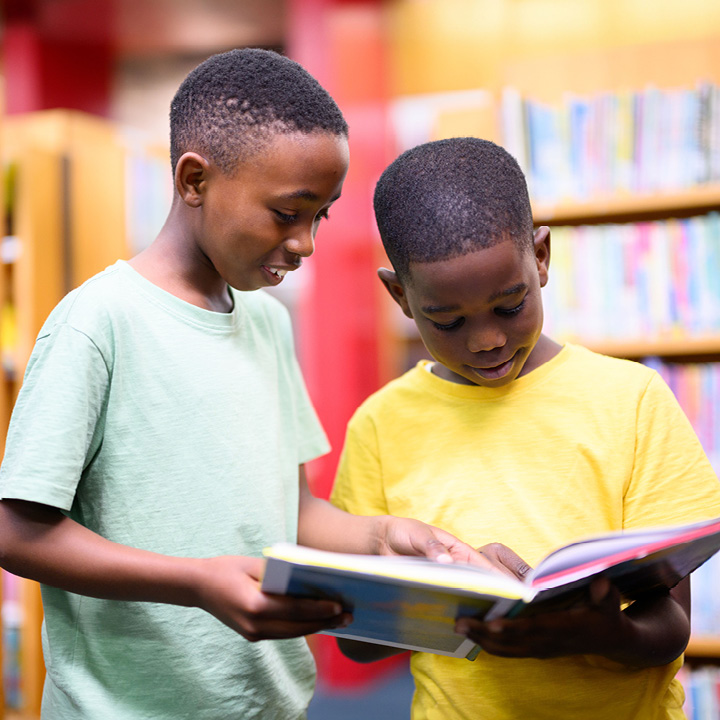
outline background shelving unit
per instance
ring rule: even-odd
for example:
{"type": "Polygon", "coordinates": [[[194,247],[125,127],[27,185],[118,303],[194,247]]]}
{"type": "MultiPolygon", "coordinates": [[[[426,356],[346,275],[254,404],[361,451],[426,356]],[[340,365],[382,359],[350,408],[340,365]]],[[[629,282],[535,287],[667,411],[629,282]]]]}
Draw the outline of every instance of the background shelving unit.
{"type": "MultiPolygon", "coordinates": [[[[4,185],[4,231],[0,249],[0,454],[3,448],[9,418],[34,341],[48,313],[67,292],[117,259],[129,256],[125,212],[125,172],[127,149],[118,130],[106,121],[82,113],[57,110],[4,118],[2,125],[2,161],[4,185]]],[[[12,587],[13,597],[3,605],[4,628],[0,658],[5,660],[7,674],[18,677],[10,708],[21,717],[39,717],[44,671],[40,634],[42,607],[39,584],[0,572],[0,586],[12,587]]]]}
{"type": "Polygon", "coordinates": [[[720,209],[720,181],[670,192],[636,195],[627,194],[574,202],[566,201],[558,203],[536,203],[534,207],[534,217],[537,224],[567,225],[574,224],[613,223],[621,222],[662,219],[672,216],[677,218],[693,216],[720,209]]]}
{"type": "Polygon", "coordinates": [[[691,664],[701,664],[720,665],[719,643],[717,638],[712,636],[696,636],[691,639],[687,649],[686,656],[691,664]]]}

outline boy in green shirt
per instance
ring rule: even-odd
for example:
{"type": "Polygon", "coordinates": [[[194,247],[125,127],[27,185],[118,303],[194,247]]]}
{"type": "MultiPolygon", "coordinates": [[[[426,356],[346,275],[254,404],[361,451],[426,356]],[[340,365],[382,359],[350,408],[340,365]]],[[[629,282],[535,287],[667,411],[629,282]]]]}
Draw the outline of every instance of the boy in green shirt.
{"type": "MultiPolygon", "coordinates": [[[[510,548],[531,566],[553,549],[586,536],[627,529],[676,524],[720,516],[720,484],[675,398],[656,372],[638,363],[602,356],[570,343],[563,346],[544,335],[541,289],[548,281],[551,236],[548,227],[534,229],[525,179],[515,160],[498,145],[475,138],[455,138],[418,146],[401,155],[384,171],[375,191],[375,210],[380,233],[393,269],[380,269],[380,279],[404,313],[414,321],[433,362],[423,362],[370,397],[350,421],[332,500],[350,513],[407,515],[444,528],[489,554],[510,548]]],[[[616,590],[604,580],[595,581],[587,606],[531,618],[485,622],[469,618],[459,620],[455,629],[484,648],[474,662],[416,652],[410,661],[416,685],[412,719],[553,720],[661,720],[682,718],[683,692],[675,678],[690,631],[689,578],[668,593],[656,593],[625,608],[616,590]]],[[[341,645],[352,658],[368,660],[392,652],[382,647],[342,641],[341,645]]]]}
{"type": "Polygon", "coordinates": [[[175,191],[168,219],[153,244],[129,262],[118,262],[68,295],[50,315],[39,335],[12,418],[0,480],[0,561],[7,570],[42,582],[45,619],[44,648],[47,671],[42,715],[49,720],[302,719],[313,689],[314,664],[302,635],[348,623],[337,603],[272,597],[259,592],[263,547],[282,540],[342,551],[469,557],[471,550],[447,534],[413,520],[353,517],[312,496],[305,478],[304,463],[327,451],[327,443],[308,398],[294,354],[287,311],[259,288],[275,286],[313,252],[317,228],[340,195],[348,164],[347,125],[334,101],[301,66],[273,52],[250,49],[216,55],[188,74],[171,106],[171,154],[175,191]]]}

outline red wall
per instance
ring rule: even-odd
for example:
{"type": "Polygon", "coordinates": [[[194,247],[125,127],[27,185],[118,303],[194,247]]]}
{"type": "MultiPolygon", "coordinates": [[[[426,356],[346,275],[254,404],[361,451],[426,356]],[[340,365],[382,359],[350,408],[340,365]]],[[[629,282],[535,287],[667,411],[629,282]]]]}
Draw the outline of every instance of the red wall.
{"type": "Polygon", "coordinates": [[[102,116],[109,114],[114,55],[112,36],[114,24],[113,0],[76,0],[72,3],[43,4],[36,0],[4,0],[2,49],[5,80],[5,111],[9,114],[56,108],[79,110],[102,116]],[[53,14],[58,4],[63,12],[53,14]]]}
{"type": "MultiPolygon", "coordinates": [[[[312,280],[301,301],[299,313],[299,338],[300,358],[311,395],[332,445],[332,453],[310,465],[309,474],[315,493],[326,498],[331,489],[347,423],[357,406],[389,378],[384,377],[380,299],[384,291],[375,273],[383,255],[372,211],[372,194],[378,177],[391,159],[387,105],[385,29],[382,2],[344,2],[329,0],[293,0],[289,2],[287,54],[302,64],[329,90],[341,108],[350,126],[350,167],[341,198],[331,210],[331,221],[321,229],[312,262],[312,280]]],[[[340,654],[333,639],[317,636],[312,642],[319,668],[320,682],[336,687],[348,687],[365,683],[392,667],[407,661],[405,655],[369,665],[355,664],[340,654]]]]}

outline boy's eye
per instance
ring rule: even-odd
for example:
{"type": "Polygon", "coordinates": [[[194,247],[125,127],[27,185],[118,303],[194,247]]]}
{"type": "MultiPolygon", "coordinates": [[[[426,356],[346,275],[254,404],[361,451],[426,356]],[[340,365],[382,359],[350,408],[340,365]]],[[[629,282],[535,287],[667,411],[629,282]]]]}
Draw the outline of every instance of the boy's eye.
{"type": "Polygon", "coordinates": [[[274,213],[279,220],[285,224],[289,224],[294,223],[297,219],[298,215],[284,213],[278,210],[273,210],[274,213]]]}
{"type": "Polygon", "coordinates": [[[502,308],[496,308],[495,310],[496,314],[507,317],[513,316],[519,313],[523,308],[525,304],[525,297],[517,306],[508,309],[502,308]]]}
{"type": "Polygon", "coordinates": [[[324,219],[325,220],[329,220],[329,210],[327,209],[323,209],[325,210],[322,210],[317,214],[315,218],[315,222],[318,222],[324,219]]]}
{"type": "Polygon", "coordinates": [[[461,317],[457,319],[450,323],[446,323],[444,324],[431,321],[432,325],[437,329],[443,331],[450,331],[461,327],[464,322],[464,318],[461,317]]]}

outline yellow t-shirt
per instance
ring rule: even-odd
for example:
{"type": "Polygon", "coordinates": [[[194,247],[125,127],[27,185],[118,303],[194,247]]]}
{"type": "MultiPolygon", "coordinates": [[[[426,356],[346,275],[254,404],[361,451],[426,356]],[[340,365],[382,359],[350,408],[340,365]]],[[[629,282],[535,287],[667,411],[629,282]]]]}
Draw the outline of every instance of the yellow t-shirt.
{"type": "MultiPolygon", "coordinates": [[[[555,548],[586,536],[621,529],[684,523],[720,515],[720,484],[675,397],[656,372],[639,364],[596,354],[578,346],[567,345],[549,362],[501,389],[451,383],[428,372],[426,360],[370,397],[355,414],[350,422],[332,499],[335,504],[355,514],[390,514],[417,518],[450,531],[475,547],[498,540],[512,548],[531,565],[555,548]]],[[[412,719],[553,720],[646,720],[682,718],[683,690],[674,678],[682,659],[662,667],[632,670],[596,656],[573,656],[549,660],[500,658],[483,652],[475,662],[416,652],[411,664],[416,686],[412,719]]]]}

